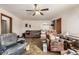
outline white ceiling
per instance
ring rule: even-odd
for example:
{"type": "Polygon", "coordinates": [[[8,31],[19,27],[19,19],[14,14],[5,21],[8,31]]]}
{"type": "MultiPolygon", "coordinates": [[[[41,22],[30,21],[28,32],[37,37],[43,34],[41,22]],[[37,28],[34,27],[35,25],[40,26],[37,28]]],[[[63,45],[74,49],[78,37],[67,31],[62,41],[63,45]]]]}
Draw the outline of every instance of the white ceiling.
{"type": "Polygon", "coordinates": [[[58,14],[62,12],[67,10],[72,7],[76,5],[64,4],[38,4],[38,6],[40,9],[43,8],[49,8],[49,11],[43,11],[44,15],[45,16],[40,15],[40,14],[33,16],[32,17],[33,12],[29,12],[28,10],[28,12],[24,10],[26,10],[33,9],[34,5],[32,4],[0,4],[0,8],[1,7],[8,11],[12,13],[18,17],[24,20],[27,20],[25,19],[30,20],[47,20],[51,19],[57,15],[58,14]]]}

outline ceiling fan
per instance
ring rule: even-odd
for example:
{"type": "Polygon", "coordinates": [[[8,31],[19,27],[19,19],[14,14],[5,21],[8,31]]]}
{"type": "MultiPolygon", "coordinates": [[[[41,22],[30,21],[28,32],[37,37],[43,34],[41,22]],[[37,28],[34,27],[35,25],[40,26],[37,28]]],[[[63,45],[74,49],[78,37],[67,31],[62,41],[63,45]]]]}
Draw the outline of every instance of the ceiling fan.
{"type": "Polygon", "coordinates": [[[33,16],[37,14],[35,13],[38,13],[42,15],[45,15],[40,11],[48,11],[50,9],[48,8],[40,9],[36,8],[39,6],[36,4],[34,4],[34,10],[25,10],[28,11],[33,11],[33,13],[34,11],[33,16]]]}

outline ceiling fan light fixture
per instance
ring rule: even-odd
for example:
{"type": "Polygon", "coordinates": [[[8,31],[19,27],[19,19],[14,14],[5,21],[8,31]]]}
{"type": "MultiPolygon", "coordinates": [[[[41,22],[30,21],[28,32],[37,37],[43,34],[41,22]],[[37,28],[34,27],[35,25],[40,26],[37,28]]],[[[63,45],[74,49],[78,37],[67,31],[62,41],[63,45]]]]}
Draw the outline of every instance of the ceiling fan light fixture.
{"type": "Polygon", "coordinates": [[[36,13],[35,11],[36,15],[40,14],[37,10],[36,13]]]}
{"type": "Polygon", "coordinates": [[[38,4],[34,4],[34,9],[32,10],[25,10],[28,11],[33,11],[33,13],[34,11],[33,16],[36,15],[40,14],[41,15],[45,15],[41,12],[44,11],[48,11],[49,9],[50,8],[45,8],[41,9],[36,5],[38,4]]]}

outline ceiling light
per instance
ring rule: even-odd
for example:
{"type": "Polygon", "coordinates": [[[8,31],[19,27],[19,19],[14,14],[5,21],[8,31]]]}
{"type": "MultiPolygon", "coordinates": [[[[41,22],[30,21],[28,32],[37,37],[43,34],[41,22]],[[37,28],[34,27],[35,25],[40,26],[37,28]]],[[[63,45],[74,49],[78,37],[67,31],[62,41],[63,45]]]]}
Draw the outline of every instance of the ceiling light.
{"type": "Polygon", "coordinates": [[[36,12],[36,15],[40,14],[37,10],[36,12]]]}

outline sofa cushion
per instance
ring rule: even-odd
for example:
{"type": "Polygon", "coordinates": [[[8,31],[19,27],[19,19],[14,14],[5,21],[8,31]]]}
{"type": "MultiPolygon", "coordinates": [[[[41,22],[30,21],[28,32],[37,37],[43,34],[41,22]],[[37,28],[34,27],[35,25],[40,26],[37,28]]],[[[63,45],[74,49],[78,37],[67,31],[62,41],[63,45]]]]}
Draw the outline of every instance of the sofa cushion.
{"type": "Polygon", "coordinates": [[[6,49],[6,47],[5,46],[1,46],[0,44],[0,56],[6,49]]]}
{"type": "Polygon", "coordinates": [[[25,50],[26,44],[22,44],[18,43],[18,44],[11,47],[5,51],[2,55],[13,55],[21,53],[22,50],[23,52],[24,48],[25,50]]]}
{"type": "Polygon", "coordinates": [[[4,34],[0,36],[0,41],[2,46],[7,46],[11,45],[15,43],[17,43],[17,35],[14,33],[7,33],[9,34],[4,34]]]}

